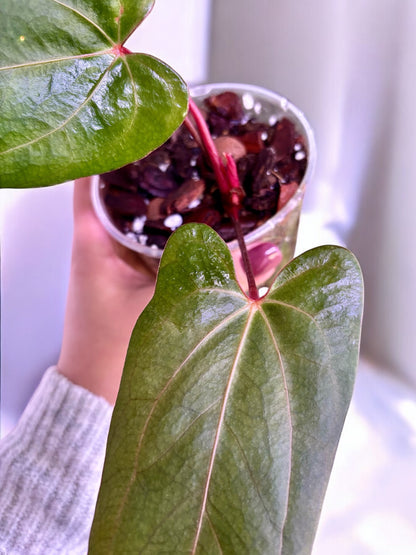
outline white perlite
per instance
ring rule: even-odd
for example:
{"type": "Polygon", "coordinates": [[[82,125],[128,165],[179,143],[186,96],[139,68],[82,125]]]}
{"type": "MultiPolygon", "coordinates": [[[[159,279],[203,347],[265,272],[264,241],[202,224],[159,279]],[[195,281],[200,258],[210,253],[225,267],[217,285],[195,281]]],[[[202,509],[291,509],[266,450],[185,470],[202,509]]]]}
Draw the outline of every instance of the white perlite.
{"type": "Polygon", "coordinates": [[[183,222],[183,217],[179,214],[170,214],[164,221],[164,225],[169,228],[173,230],[178,228],[183,222]]]}
{"type": "Polygon", "coordinates": [[[141,234],[143,230],[146,218],[145,216],[141,217],[137,217],[133,220],[132,225],[132,230],[134,233],[141,234]]]}

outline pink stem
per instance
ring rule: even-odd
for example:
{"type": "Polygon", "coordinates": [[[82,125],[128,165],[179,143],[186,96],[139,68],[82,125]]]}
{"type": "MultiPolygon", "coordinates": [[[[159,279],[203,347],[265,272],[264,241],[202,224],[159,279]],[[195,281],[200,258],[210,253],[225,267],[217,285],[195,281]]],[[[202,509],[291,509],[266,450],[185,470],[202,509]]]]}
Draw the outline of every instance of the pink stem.
{"type": "Polygon", "coordinates": [[[229,214],[239,220],[239,212],[241,205],[241,201],[244,193],[239,180],[237,168],[234,158],[230,153],[224,153],[226,164],[224,167],[228,188],[227,193],[227,206],[229,214]]]}
{"type": "Polygon", "coordinates": [[[190,97],[189,102],[189,110],[194,119],[199,132],[202,143],[204,144],[205,150],[211,162],[219,188],[222,194],[228,194],[229,188],[224,175],[223,166],[211,136],[207,125],[200,111],[192,99],[190,97]]]}
{"type": "Polygon", "coordinates": [[[194,125],[188,116],[186,116],[184,121],[184,125],[185,125],[189,132],[195,140],[202,151],[206,152],[205,146],[202,142],[197,130],[196,129],[194,125]]]}
{"type": "Polygon", "coordinates": [[[225,156],[227,163],[226,167],[225,167],[229,185],[230,185],[230,206],[228,207],[228,211],[232,220],[237,235],[237,239],[241,253],[243,265],[247,279],[249,291],[249,297],[256,301],[259,297],[258,290],[256,284],[253,270],[241,226],[239,216],[239,211],[241,204],[242,188],[239,181],[237,169],[235,161],[230,153],[226,153],[225,156]]]}
{"type": "MultiPolygon", "coordinates": [[[[249,288],[248,294],[251,299],[256,300],[259,298],[258,290],[255,281],[254,274],[241,227],[239,215],[241,204],[241,200],[244,195],[244,192],[239,181],[237,167],[234,159],[230,153],[225,153],[226,164],[223,163],[213,141],[207,125],[200,111],[192,99],[189,99],[189,110],[195,122],[200,136],[199,138],[210,161],[224,202],[225,207],[233,223],[235,229],[249,288]]],[[[189,119],[186,124],[190,132],[195,136],[195,130],[189,119]]]]}

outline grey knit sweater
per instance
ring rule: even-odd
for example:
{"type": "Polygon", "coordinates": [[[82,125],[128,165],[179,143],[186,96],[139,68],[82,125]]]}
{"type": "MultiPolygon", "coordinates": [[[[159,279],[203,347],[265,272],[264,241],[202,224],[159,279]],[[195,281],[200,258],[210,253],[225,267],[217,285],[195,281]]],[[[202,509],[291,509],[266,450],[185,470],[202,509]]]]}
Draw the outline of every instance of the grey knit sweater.
{"type": "Polygon", "coordinates": [[[107,436],[112,409],[106,401],[73,384],[57,372],[55,367],[50,367],[47,371],[18,424],[0,443],[0,554],[17,555],[86,554],[88,546],[88,538],[101,476],[107,436]]]}

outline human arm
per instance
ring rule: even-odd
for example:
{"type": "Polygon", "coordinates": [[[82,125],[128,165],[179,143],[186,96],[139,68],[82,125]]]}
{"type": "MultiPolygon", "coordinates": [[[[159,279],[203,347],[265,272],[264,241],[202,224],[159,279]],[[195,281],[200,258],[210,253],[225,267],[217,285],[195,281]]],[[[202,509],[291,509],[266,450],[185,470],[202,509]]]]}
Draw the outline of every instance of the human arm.
{"type": "Polygon", "coordinates": [[[115,402],[129,340],[134,325],[139,315],[153,294],[155,275],[141,260],[136,254],[117,244],[102,227],[93,211],[91,202],[89,178],[77,180],[74,189],[74,230],[72,258],[62,346],[58,364],[59,371],[71,381],[106,399],[112,404],[115,402]]]}
{"type": "Polygon", "coordinates": [[[100,481],[109,424],[131,331],[138,316],[150,299],[154,284],[154,276],[134,254],[119,248],[109,237],[96,218],[91,205],[88,179],[76,181],[74,191],[74,230],[72,260],[62,348],[57,367],[48,369],[18,424],[0,443],[0,552],[29,554],[86,553],[89,533],[100,481]]]}

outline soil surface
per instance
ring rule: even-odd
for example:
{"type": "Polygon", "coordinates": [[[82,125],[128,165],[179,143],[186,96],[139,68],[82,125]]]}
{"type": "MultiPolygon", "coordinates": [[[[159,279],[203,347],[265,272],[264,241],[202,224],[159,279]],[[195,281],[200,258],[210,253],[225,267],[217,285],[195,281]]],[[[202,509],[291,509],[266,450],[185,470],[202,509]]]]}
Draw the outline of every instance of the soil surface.
{"type": "MultiPolygon", "coordinates": [[[[166,143],[143,159],[111,172],[102,175],[104,203],[112,220],[119,230],[141,244],[163,248],[170,234],[183,223],[198,222],[210,225],[227,241],[235,239],[234,227],[223,209],[219,190],[212,171],[196,140],[183,124],[166,143]]],[[[265,123],[251,113],[247,114],[241,98],[233,92],[225,92],[207,98],[200,107],[208,125],[219,153],[230,152],[236,161],[240,181],[245,193],[240,214],[241,222],[244,233],[249,232],[263,223],[284,206],[296,191],[305,173],[307,162],[307,152],[303,136],[298,133],[293,123],[287,118],[265,123]]]]}

